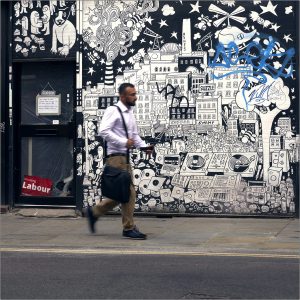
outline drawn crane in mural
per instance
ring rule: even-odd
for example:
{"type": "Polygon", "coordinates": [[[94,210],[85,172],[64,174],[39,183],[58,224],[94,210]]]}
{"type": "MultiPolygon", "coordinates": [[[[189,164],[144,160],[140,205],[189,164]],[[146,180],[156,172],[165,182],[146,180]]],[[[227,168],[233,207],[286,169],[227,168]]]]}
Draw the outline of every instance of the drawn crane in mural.
{"type": "Polygon", "coordinates": [[[152,30],[147,27],[146,27],[144,32],[143,33],[148,36],[153,37],[154,37],[154,41],[153,43],[152,50],[160,50],[160,46],[159,39],[163,38],[160,35],[156,33],[152,30]]]}
{"type": "Polygon", "coordinates": [[[219,27],[223,22],[227,20],[227,26],[221,30],[216,32],[215,36],[218,38],[219,42],[226,47],[233,41],[236,45],[240,45],[244,44],[252,38],[256,34],[256,30],[248,33],[244,32],[237,27],[230,25],[230,20],[233,20],[239,23],[244,24],[248,18],[237,16],[237,15],[245,11],[244,7],[240,6],[230,13],[227,12],[213,4],[211,4],[208,9],[210,11],[224,16],[213,22],[214,27],[219,27]]]}
{"type": "Polygon", "coordinates": [[[196,45],[197,47],[197,51],[203,51],[202,46],[202,42],[203,44],[206,40],[210,39],[211,42],[212,33],[209,33],[207,34],[198,41],[196,45]]]}

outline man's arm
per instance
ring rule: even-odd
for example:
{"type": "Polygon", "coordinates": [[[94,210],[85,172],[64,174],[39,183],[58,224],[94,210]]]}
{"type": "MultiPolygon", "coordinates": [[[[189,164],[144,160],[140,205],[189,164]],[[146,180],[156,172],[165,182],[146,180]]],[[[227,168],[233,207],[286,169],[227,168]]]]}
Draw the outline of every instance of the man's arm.
{"type": "Polygon", "coordinates": [[[118,114],[118,112],[115,107],[110,107],[108,108],[107,108],[103,116],[100,126],[100,135],[108,142],[116,146],[121,147],[126,147],[127,142],[127,138],[125,137],[120,137],[113,132],[113,128],[116,122],[118,114]]]}

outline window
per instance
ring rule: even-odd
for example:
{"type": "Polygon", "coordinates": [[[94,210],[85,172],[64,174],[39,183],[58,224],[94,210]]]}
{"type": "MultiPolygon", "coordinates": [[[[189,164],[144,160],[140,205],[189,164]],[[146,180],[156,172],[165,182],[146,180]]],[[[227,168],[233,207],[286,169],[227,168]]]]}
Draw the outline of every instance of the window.
{"type": "Polygon", "coordinates": [[[178,71],[178,67],[174,67],[174,71],[178,71]]]}
{"type": "Polygon", "coordinates": [[[168,72],[170,72],[170,67],[168,67],[168,72]]]}
{"type": "Polygon", "coordinates": [[[216,103],[212,103],[212,108],[215,108],[216,107],[216,103]]]}
{"type": "Polygon", "coordinates": [[[226,88],[231,88],[231,82],[227,82],[226,84],[226,88]]]}
{"type": "Polygon", "coordinates": [[[236,72],[233,76],[234,79],[238,79],[238,74],[236,72]]]}
{"type": "MultiPolygon", "coordinates": [[[[236,81],[233,82],[233,87],[236,88],[238,88],[238,82],[236,81]]],[[[235,73],[235,75],[236,75],[236,74],[235,73]]]]}
{"type": "Polygon", "coordinates": [[[223,83],[222,82],[218,82],[218,88],[222,88],[223,87],[223,83]]]}
{"type": "Polygon", "coordinates": [[[184,61],[182,60],[180,60],[180,64],[184,64],[184,61]]]}
{"type": "Polygon", "coordinates": [[[226,91],[226,97],[230,97],[231,96],[231,92],[230,91],[226,91]]]}
{"type": "Polygon", "coordinates": [[[160,67],[159,70],[159,72],[162,72],[162,67],[160,67]]]}
{"type": "Polygon", "coordinates": [[[195,63],[198,64],[199,63],[198,59],[195,59],[195,63]]]}
{"type": "Polygon", "coordinates": [[[155,72],[158,72],[158,67],[155,67],[155,72]]]}
{"type": "Polygon", "coordinates": [[[190,63],[191,64],[195,63],[194,62],[191,58],[190,63]]]}

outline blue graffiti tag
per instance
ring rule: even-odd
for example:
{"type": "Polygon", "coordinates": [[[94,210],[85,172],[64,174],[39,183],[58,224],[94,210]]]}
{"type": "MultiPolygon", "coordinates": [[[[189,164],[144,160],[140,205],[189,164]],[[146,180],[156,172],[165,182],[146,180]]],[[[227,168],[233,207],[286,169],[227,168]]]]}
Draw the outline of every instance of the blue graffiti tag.
{"type": "Polygon", "coordinates": [[[254,97],[250,97],[250,101],[246,99],[245,90],[249,90],[252,83],[248,78],[256,78],[258,83],[261,84],[265,83],[267,79],[264,74],[268,73],[275,79],[280,77],[287,78],[291,76],[294,70],[292,60],[295,54],[295,49],[291,48],[285,51],[277,51],[275,50],[278,44],[271,36],[265,48],[257,42],[253,41],[248,44],[243,54],[239,55],[239,47],[235,42],[231,42],[225,47],[223,44],[219,43],[216,48],[216,53],[213,60],[210,62],[209,66],[213,68],[215,67],[230,68],[235,67],[235,71],[230,71],[219,76],[213,74],[213,79],[220,79],[236,73],[244,73],[245,83],[242,88],[242,92],[248,111],[248,106],[254,97]],[[282,60],[280,68],[276,69],[269,62],[275,58],[279,58],[282,60]],[[249,66],[253,67],[253,74],[249,75],[249,66]],[[240,60],[244,60],[244,65],[240,65],[240,60]]]}

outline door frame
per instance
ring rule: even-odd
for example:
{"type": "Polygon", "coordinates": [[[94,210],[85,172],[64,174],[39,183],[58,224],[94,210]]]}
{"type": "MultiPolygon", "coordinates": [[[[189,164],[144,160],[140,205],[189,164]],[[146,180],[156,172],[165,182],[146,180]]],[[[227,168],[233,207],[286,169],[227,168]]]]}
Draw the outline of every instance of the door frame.
{"type": "Polygon", "coordinates": [[[49,130],[54,129],[58,131],[58,137],[64,135],[71,129],[72,133],[69,138],[73,140],[73,149],[75,149],[76,141],[76,70],[76,61],[73,57],[68,59],[14,59],[12,62],[12,72],[14,75],[12,78],[12,92],[13,114],[13,125],[11,145],[12,153],[12,174],[10,182],[10,187],[11,191],[10,195],[12,200],[11,206],[16,207],[41,207],[64,208],[62,207],[76,208],[78,204],[76,193],[76,154],[73,150],[73,195],[65,197],[49,197],[54,204],[47,203],[43,204],[48,197],[26,196],[19,195],[22,183],[20,172],[21,170],[21,155],[19,150],[21,146],[21,137],[30,135],[37,129],[41,130],[42,132],[39,136],[49,136],[49,130]],[[21,119],[20,86],[21,80],[21,69],[23,64],[38,63],[45,63],[49,62],[64,62],[73,63],[73,111],[72,124],[66,125],[22,125],[22,131],[25,132],[21,135],[20,123],[21,119]]]}

